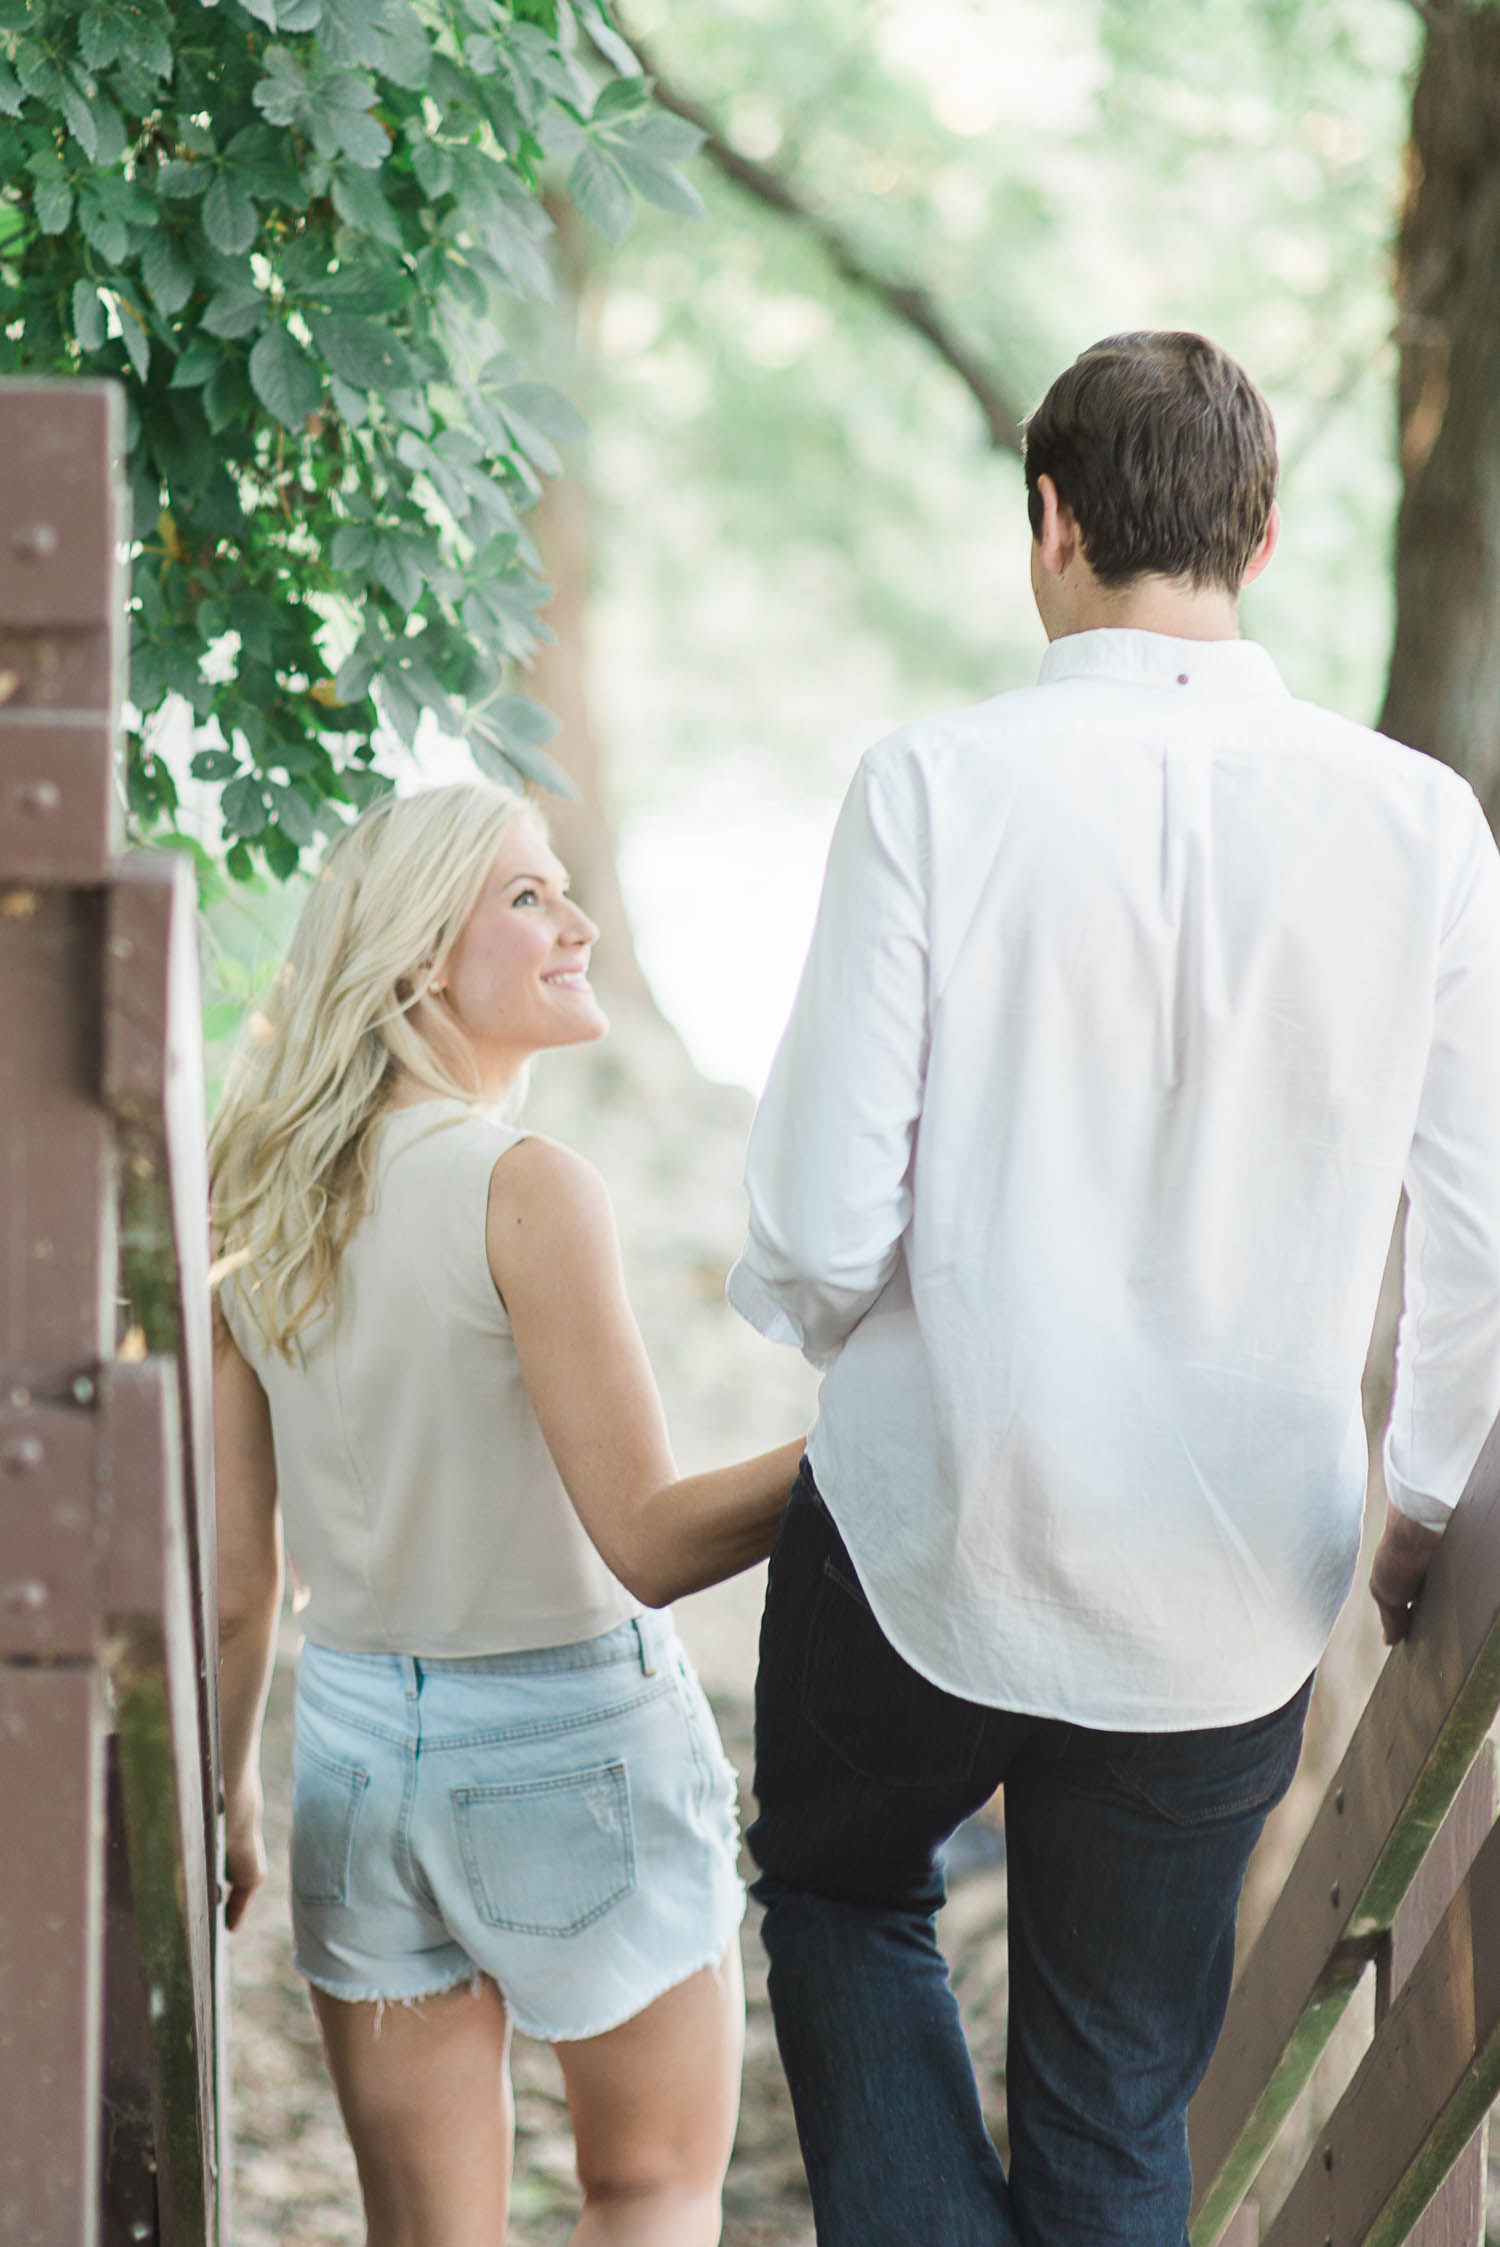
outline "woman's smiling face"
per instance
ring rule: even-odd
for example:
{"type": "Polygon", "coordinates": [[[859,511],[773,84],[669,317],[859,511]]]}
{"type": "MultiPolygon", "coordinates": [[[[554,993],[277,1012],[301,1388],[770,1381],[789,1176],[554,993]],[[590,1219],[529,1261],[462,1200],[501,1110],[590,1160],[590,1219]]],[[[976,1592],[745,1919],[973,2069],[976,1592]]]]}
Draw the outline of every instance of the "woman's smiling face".
{"type": "Polygon", "coordinates": [[[589,956],[599,931],[567,893],[567,874],[535,820],[521,813],[507,826],[476,905],[427,989],[436,1017],[462,1032],[487,1090],[508,1081],[533,1054],[549,1048],[598,1039],[609,1025],[588,981],[589,956]]]}

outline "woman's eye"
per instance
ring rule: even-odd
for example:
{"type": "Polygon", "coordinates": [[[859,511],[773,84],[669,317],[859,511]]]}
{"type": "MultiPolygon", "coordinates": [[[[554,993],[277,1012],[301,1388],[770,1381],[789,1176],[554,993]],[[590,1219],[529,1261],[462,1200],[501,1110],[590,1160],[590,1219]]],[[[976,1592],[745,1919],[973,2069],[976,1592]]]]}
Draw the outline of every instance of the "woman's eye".
{"type": "Polygon", "coordinates": [[[538,900],[539,893],[533,888],[526,888],[516,894],[512,901],[513,906],[520,906],[530,904],[535,904],[538,900]]]}

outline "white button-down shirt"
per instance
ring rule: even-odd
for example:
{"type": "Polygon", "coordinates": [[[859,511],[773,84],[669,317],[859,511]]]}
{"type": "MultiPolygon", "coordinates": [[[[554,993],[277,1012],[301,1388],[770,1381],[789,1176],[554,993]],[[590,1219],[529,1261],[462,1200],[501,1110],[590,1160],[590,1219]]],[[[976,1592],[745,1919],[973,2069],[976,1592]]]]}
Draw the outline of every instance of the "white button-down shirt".
{"type": "Polygon", "coordinates": [[[920,1672],[972,1700],[1101,1727],[1168,1730],[1243,1721],[1285,1702],[1318,1660],[1353,1576],[1366,1477],[1360,1379],[1400,1188],[1409,1190],[1405,1301],[1385,1469],[1395,1503],[1423,1523],[1447,1518],[1500,1404],[1500,858],[1472,791],[1446,767],[1290,695],[1258,645],[1098,630],[1055,642],[1035,688],[902,729],[864,757],[836,828],[811,955],[750,1142],[750,1241],[728,1284],[737,1310],[825,1370],[810,1463],[887,1636],[920,1672]]]}

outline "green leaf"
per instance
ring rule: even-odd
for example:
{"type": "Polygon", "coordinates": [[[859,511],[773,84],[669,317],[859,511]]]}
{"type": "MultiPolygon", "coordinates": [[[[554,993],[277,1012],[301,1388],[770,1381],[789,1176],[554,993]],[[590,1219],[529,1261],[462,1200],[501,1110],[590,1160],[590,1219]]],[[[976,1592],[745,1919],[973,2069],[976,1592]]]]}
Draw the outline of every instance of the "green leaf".
{"type": "Polygon", "coordinates": [[[192,267],[170,235],[159,230],[151,236],[141,254],[140,267],[142,277],[158,310],[169,320],[181,310],[193,293],[195,279],[192,267]]]}
{"type": "Polygon", "coordinates": [[[210,300],[202,315],[201,326],[211,335],[233,340],[256,333],[264,326],[268,315],[267,299],[259,290],[241,286],[218,291],[210,300]]]}
{"type": "Polygon", "coordinates": [[[699,193],[673,166],[630,142],[617,140],[611,144],[612,152],[630,183],[645,201],[676,216],[698,219],[706,218],[706,207],[699,193]]]}
{"type": "Polygon", "coordinates": [[[158,194],[166,199],[191,199],[204,194],[214,177],[212,166],[202,162],[190,163],[176,158],[162,164],[157,171],[155,184],[158,194]]]}
{"type": "Polygon", "coordinates": [[[502,389],[500,402],[503,410],[509,411],[512,407],[557,444],[570,444],[583,440],[588,434],[588,423],[563,393],[549,384],[533,381],[511,382],[502,389]]]}
{"type": "Polygon", "coordinates": [[[530,461],[545,475],[556,476],[562,473],[563,463],[550,441],[515,407],[507,401],[502,403],[501,411],[515,442],[530,461]]]}
{"type": "Polygon", "coordinates": [[[341,525],[335,532],[330,545],[329,556],[332,567],[336,570],[363,570],[369,565],[375,550],[377,534],[368,525],[341,525]]]}
{"type": "Polygon", "coordinates": [[[61,110],[69,131],[91,163],[99,157],[99,133],[94,114],[85,95],[64,75],[59,86],[58,97],[61,110]]]}
{"type": "Polygon", "coordinates": [[[277,826],[298,846],[305,847],[315,843],[318,831],[313,806],[300,791],[291,786],[273,781],[268,784],[268,792],[277,826]]]}
{"type": "Polygon", "coordinates": [[[556,763],[538,750],[513,740],[506,746],[477,719],[471,719],[465,733],[471,753],[480,770],[503,785],[514,787],[517,781],[532,783],[566,799],[576,800],[578,791],[556,763]]]}
{"type": "Polygon", "coordinates": [[[652,90],[651,81],[643,76],[617,78],[609,81],[599,91],[592,112],[592,121],[599,122],[634,114],[650,104],[652,90]]]}
{"type": "Polygon", "coordinates": [[[93,352],[103,348],[107,332],[103,306],[97,286],[84,278],[74,282],[72,293],[72,315],[75,336],[83,350],[93,352]]]}
{"type": "Polygon", "coordinates": [[[449,152],[418,130],[411,133],[410,148],[413,171],[425,197],[431,202],[438,201],[450,192],[453,182],[453,161],[449,152]]]}
{"type": "Polygon", "coordinates": [[[203,389],[203,410],[210,429],[217,432],[245,413],[253,405],[253,394],[236,358],[226,356],[219,358],[203,389]]]}
{"type": "Polygon", "coordinates": [[[706,137],[704,130],[670,111],[656,109],[640,117],[632,124],[627,137],[632,145],[667,163],[679,163],[692,157],[700,150],[706,137]]]}
{"type": "Polygon", "coordinates": [[[268,814],[261,782],[253,775],[245,775],[227,785],[221,798],[221,810],[227,831],[238,837],[243,838],[262,834],[267,824],[268,814]]]}
{"type": "Polygon", "coordinates": [[[61,235],[67,230],[73,214],[74,196],[71,186],[61,180],[39,180],[35,192],[35,210],[38,224],[42,233],[51,236],[61,235]]]}
{"type": "Polygon", "coordinates": [[[127,355],[138,378],[144,382],[149,368],[150,345],[143,318],[134,305],[125,297],[117,296],[122,339],[127,355]]]}
{"type": "Polygon", "coordinates": [[[339,705],[355,704],[365,698],[382,660],[382,651],[361,644],[345,661],[335,678],[335,691],[339,705]]]}
{"type": "Polygon", "coordinates": [[[315,364],[283,325],[277,324],[260,337],[251,351],[248,370],[252,387],[263,405],[288,429],[299,430],[317,406],[322,389],[315,364]]]}
{"type": "Polygon", "coordinates": [[[177,359],[169,383],[169,389],[182,390],[201,386],[207,382],[221,362],[223,356],[211,342],[197,337],[177,359]]]}
{"type": "Polygon", "coordinates": [[[417,91],[426,87],[434,58],[431,43],[416,10],[402,1],[390,8],[382,25],[383,54],[380,65],[382,75],[407,90],[417,91]]]}
{"type": "Polygon", "coordinates": [[[426,558],[422,543],[406,537],[383,535],[376,539],[369,565],[371,573],[402,610],[409,613],[418,606],[425,590],[425,578],[417,556],[426,558]]]}
{"type": "Polygon", "coordinates": [[[297,121],[307,99],[306,81],[295,60],[287,50],[273,45],[265,53],[266,74],[255,87],[252,94],[253,105],[275,126],[286,127],[297,121]]]}
{"type": "Polygon", "coordinates": [[[0,59],[0,112],[12,117],[20,116],[25,96],[19,82],[7,64],[0,59]]]}
{"type": "Polygon", "coordinates": [[[634,209],[630,192],[619,169],[608,154],[592,143],[581,149],[569,173],[568,190],[583,216],[605,240],[615,245],[624,240],[633,223],[634,209]]]}
{"type": "Polygon", "coordinates": [[[231,780],[240,771],[239,762],[233,753],[225,749],[210,749],[197,752],[191,759],[190,771],[194,778],[215,782],[231,780]]]}
{"type": "Polygon", "coordinates": [[[403,248],[403,236],[400,224],[376,181],[367,170],[346,170],[336,174],[331,184],[331,197],[338,215],[349,225],[397,249],[403,248]]]}
{"type": "Polygon", "coordinates": [[[344,424],[351,429],[360,427],[368,420],[369,410],[365,396],[335,375],[330,375],[330,390],[334,406],[344,424]]]}
{"type": "Polygon", "coordinates": [[[525,696],[508,692],[485,706],[484,715],[494,723],[505,741],[538,747],[552,739],[559,729],[559,720],[543,706],[525,696]]]}
{"type": "Polygon", "coordinates": [[[109,265],[118,266],[129,256],[130,232],[123,220],[109,210],[100,194],[100,183],[88,179],[80,192],[78,207],[78,223],[87,242],[109,265]]]}
{"type": "Polygon", "coordinates": [[[332,373],[358,391],[383,393],[413,387],[418,377],[412,359],[401,339],[375,321],[355,317],[312,312],[305,315],[315,346],[332,373]]]}
{"type": "Polygon", "coordinates": [[[202,218],[205,232],[215,248],[227,255],[237,255],[249,251],[259,231],[259,219],[254,204],[232,178],[221,172],[214,178],[203,199],[202,218]]]}
{"type": "Polygon", "coordinates": [[[300,863],[300,854],[297,844],[281,828],[270,828],[265,835],[261,846],[269,869],[277,880],[285,882],[296,871],[300,863]]]}

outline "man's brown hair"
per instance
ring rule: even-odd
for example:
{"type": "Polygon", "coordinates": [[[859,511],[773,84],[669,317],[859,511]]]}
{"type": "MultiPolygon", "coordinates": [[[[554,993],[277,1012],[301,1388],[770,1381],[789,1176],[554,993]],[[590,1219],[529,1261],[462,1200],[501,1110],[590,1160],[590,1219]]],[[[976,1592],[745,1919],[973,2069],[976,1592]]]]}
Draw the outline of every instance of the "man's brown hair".
{"type": "Polygon", "coordinates": [[[1194,587],[1224,586],[1236,595],[1269,519],[1277,482],[1276,432],[1265,400],[1238,364],[1208,339],[1189,332],[1149,331],[1112,336],[1090,347],[1053,383],[1026,426],[1025,469],[1032,534],[1039,537],[1043,518],[1037,479],[1048,474],[1077,522],[1085,557],[1101,585],[1120,586],[1147,572],[1189,581],[1194,587]]]}

